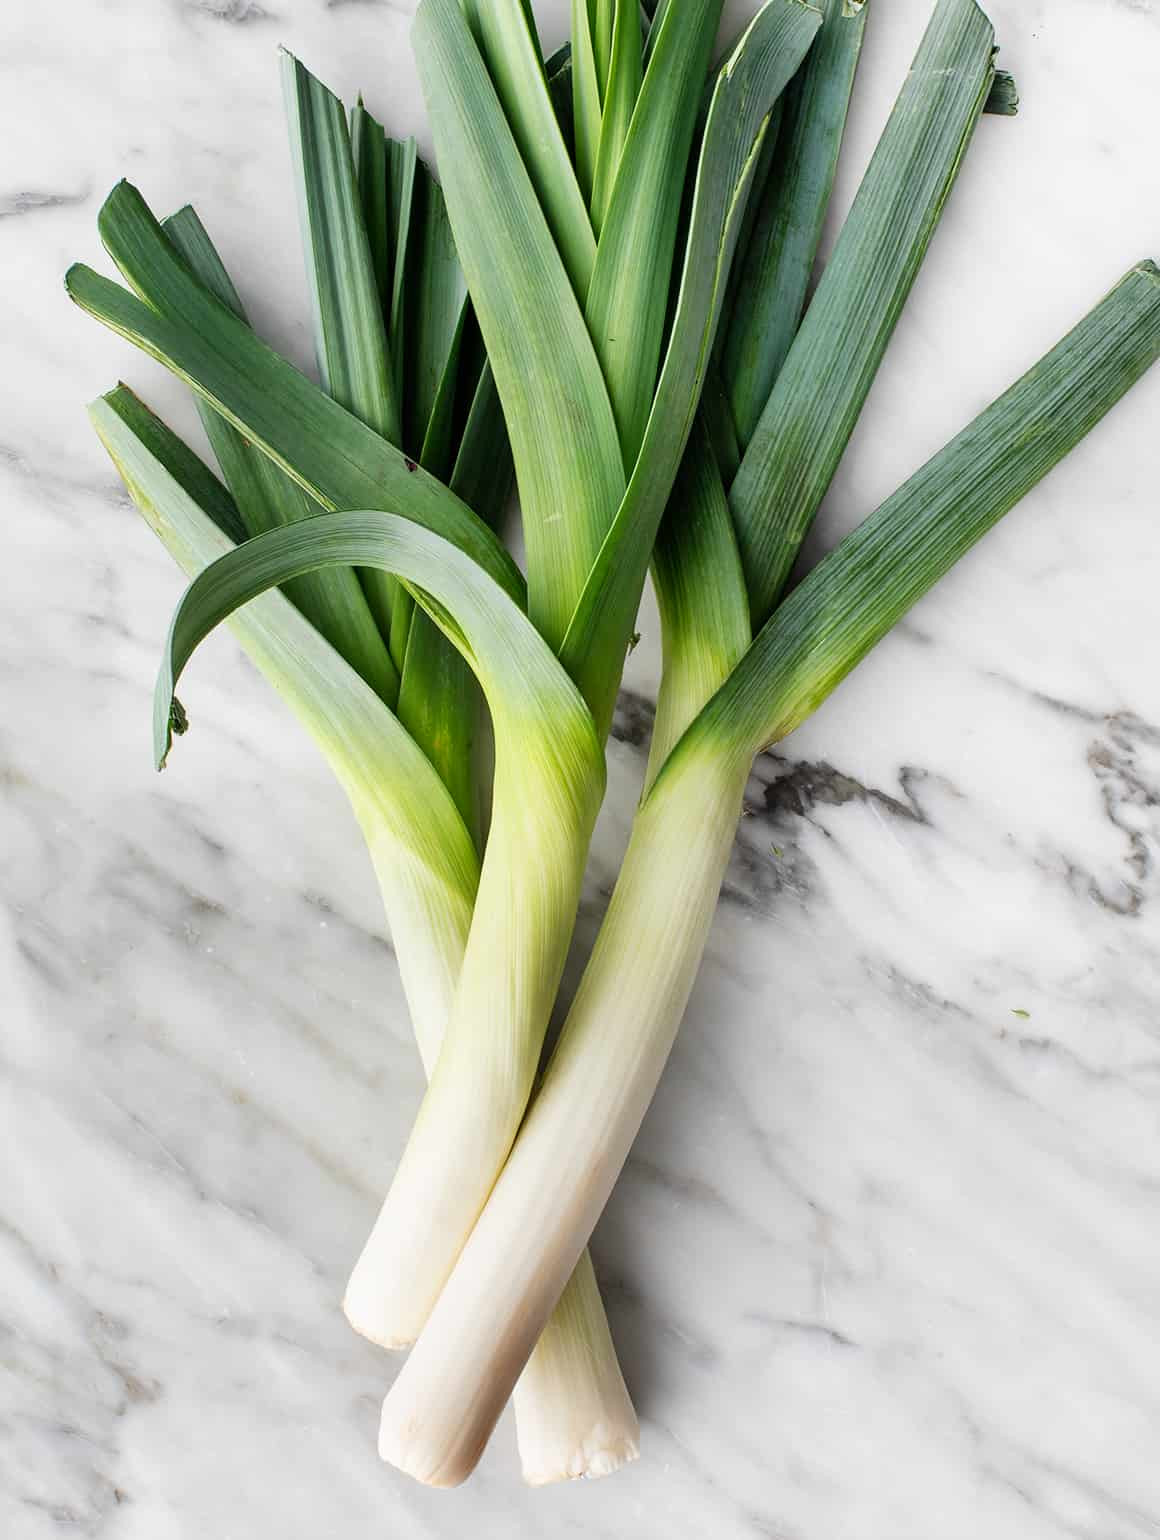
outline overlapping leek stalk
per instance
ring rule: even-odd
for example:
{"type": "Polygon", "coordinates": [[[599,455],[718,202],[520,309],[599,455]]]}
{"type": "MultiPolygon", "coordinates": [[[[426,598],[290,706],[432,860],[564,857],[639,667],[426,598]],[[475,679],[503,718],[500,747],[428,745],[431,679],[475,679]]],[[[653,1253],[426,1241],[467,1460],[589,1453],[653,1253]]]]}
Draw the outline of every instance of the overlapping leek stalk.
{"type": "Polygon", "coordinates": [[[842,542],[779,608],[671,753],[638,812],[614,895],[562,1035],[514,1148],[427,1325],[383,1405],[381,1455],[426,1483],[454,1485],[472,1471],[532,1344],[612,1190],[663,1069],[695,977],[732,843],[752,756],[803,721],[903,613],[1096,423],[1160,354],[1160,272],[1150,263],[1135,268],[1065,340],[842,542]]]}

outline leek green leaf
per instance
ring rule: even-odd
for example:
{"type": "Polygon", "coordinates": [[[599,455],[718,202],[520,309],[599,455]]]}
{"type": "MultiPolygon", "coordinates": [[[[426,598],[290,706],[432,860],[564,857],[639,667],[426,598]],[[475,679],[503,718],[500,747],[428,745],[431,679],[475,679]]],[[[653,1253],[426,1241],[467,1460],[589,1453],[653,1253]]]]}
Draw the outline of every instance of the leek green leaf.
{"type": "Polygon", "coordinates": [[[776,161],[761,194],[752,200],[757,218],[750,239],[743,241],[737,264],[738,279],[720,358],[741,447],[747,446],[799,325],[832,186],[868,10],[849,15],[845,0],[823,0],[824,22],[802,69],[786,93],[776,161]]]}
{"type": "MultiPolygon", "coordinates": [[[[353,159],[345,111],[339,100],[288,51],[281,54],[284,96],[296,179],[305,260],[314,321],[315,349],[323,391],[396,446],[403,447],[397,376],[388,351],[378,272],[363,215],[363,202],[353,159]]],[[[390,644],[393,606],[400,601],[395,582],[387,575],[371,569],[360,577],[382,637],[390,644]]],[[[396,670],[402,672],[402,655],[392,657],[396,670]]]]}
{"type": "Polygon", "coordinates": [[[729,494],[750,598],[754,628],[764,623],[784,584],[801,542],[839,462],[929,242],[992,83],[994,38],[990,23],[973,0],[940,0],[832,255],[766,403],[729,494]]]}
{"type": "Polygon", "coordinates": [[[1019,96],[1015,78],[1007,71],[997,70],[983,111],[988,114],[1004,116],[1012,116],[1018,114],[1019,96]]]}
{"type": "Polygon", "coordinates": [[[388,175],[387,142],[383,128],[366,108],[361,97],[351,115],[351,149],[364,227],[366,231],[375,283],[384,325],[389,321],[393,262],[391,218],[388,202],[388,175]]]}
{"type": "MultiPolygon", "coordinates": [[[[479,878],[479,863],[472,841],[452,800],[430,763],[380,699],[281,593],[269,593],[232,616],[231,625],[246,652],[314,739],[348,796],[368,842],[385,901],[412,1020],[425,1053],[441,1039],[458,974],[479,878]]],[[[192,578],[228,552],[243,530],[226,491],[192,452],[124,386],[89,407],[92,423],[143,516],[184,571],[192,578]]]]}
{"type": "Polygon", "coordinates": [[[520,496],[528,567],[529,615],[551,645],[558,646],[600,544],[624,493],[624,471],[608,394],[588,330],[550,230],[475,41],[456,0],[422,0],[412,36],[429,105],[448,211],[510,432],[520,496]]]}
{"type": "Polygon", "coordinates": [[[100,230],[112,257],[145,299],[139,299],[79,263],[66,274],[66,291],[79,306],[143,349],[196,389],[325,507],[390,506],[435,529],[466,551],[511,595],[518,599],[524,586],[517,567],[492,531],[449,490],[328,397],[259,339],[191,275],[135,189],[121,182],[107,200],[100,217],[100,230]]]}
{"type": "Polygon", "coordinates": [[[652,569],[662,628],[663,669],[649,757],[648,785],[692,720],[722,684],[745,652],[751,639],[744,579],[722,479],[702,412],[694,426],[668,504],[653,558],[652,569]]]}
{"type": "Polygon", "coordinates": [[[574,288],[581,302],[587,292],[596,252],[595,235],[553,106],[533,24],[522,0],[462,0],[466,18],[492,82],[574,288]]]}
{"type": "Polygon", "coordinates": [[[699,156],[681,281],[667,351],[641,450],[627,492],[571,620],[559,656],[591,705],[599,728],[606,732],[656,533],[691,427],[710,357],[732,257],[754,170],[761,154],[763,130],[775,102],[802,61],[822,19],[819,12],[795,0],[772,0],[756,15],[716,80],[699,156]]]}
{"type": "Polygon", "coordinates": [[[283,85],[297,180],[304,247],[315,322],[315,344],[321,378],[325,392],[393,444],[401,443],[401,420],[387,344],[378,285],[355,172],[345,111],[337,98],[290,53],[282,51],[283,85]]]}
{"type": "MultiPolygon", "coordinates": [[[[355,573],[335,568],[303,578],[287,589],[287,595],[389,705],[395,704],[400,680],[355,573]]],[[[235,500],[247,535],[321,513],[324,509],[269,458],[245,439],[227,419],[201,398],[195,397],[206,434],[235,500]]],[[[194,210],[189,205],[163,221],[165,233],[199,280],[242,320],[247,320],[239,296],[209,236],[194,210]]]]}
{"type": "Polygon", "coordinates": [[[407,320],[404,296],[411,259],[411,224],[419,162],[415,140],[396,141],[387,139],[388,178],[388,205],[391,222],[392,254],[391,298],[388,322],[388,336],[397,378],[399,396],[403,393],[402,378],[407,338],[407,320]]]}
{"type": "Polygon", "coordinates": [[[608,207],[643,76],[641,23],[638,0],[616,0],[609,79],[603,95],[600,135],[590,203],[593,225],[599,236],[608,207]]]}
{"type": "Polygon", "coordinates": [[[572,0],[572,69],[571,73],[573,130],[576,170],[581,192],[586,204],[591,204],[601,132],[602,106],[597,74],[588,0],[572,0]]]}
{"type": "Polygon", "coordinates": [[[495,729],[496,755],[492,825],[452,1015],[426,1096],[378,1222],[351,1281],[347,1308],[377,1308],[376,1341],[405,1342],[418,1334],[504,1162],[526,1108],[573,925],[587,849],[604,788],[604,755],[585,703],[544,642],[511,598],[458,549],[412,521],[371,511],[328,515],[261,535],[216,562],[194,581],[175,614],[155,696],[155,739],[162,755],[170,738],[174,685],[194,646],[216,623],[268,588],[322,565],[384,563],[413,588],[476,671],[488,700],[495,729]]]}
{"type": "Polygon", "coordinates": [[[420,167],[423,206],[416,255],[416,268],[407,306],[411,320],[411,352],[407,371],[408,387],[405,415],[409,424],[408,447],[414,446],[425,466],[444,480],[449,476],[455,393],[454,384],[458,371],[458,350],[466,303],[466,283],[458,260],[442,190],[426,168],[420,167]],[[442,409],[438,422],[431,421],[442,395],[442,409]]]}

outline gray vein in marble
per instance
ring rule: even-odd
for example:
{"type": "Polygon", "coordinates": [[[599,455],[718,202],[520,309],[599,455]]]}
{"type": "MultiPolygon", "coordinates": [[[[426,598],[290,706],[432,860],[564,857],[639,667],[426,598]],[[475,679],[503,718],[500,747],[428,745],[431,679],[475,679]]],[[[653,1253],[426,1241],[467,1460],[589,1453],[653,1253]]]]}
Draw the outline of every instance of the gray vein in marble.
{"type": "Polygon", "coordinates": [[[218,21],[243,26],[272,22],[280,19],[277,13],[269,10],[256,0],[178,0],[179,10],[192,16],[202,16],[218,21]]]}
{"type": "Polygon", "coordinates": [[[44,189],[29,189],[7,194],[0,193],[0,221],[43,212],[80,206],[88,202],[92,195],[89,187],[76,191],[52,191],[44,189]]]}

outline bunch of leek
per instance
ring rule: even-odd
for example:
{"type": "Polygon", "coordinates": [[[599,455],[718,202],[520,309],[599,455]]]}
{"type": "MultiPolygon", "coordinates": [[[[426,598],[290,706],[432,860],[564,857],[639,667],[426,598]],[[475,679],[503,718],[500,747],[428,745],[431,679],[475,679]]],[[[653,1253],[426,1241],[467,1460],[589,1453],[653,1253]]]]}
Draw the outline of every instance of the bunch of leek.
{"type": "MultiPolygon", "coordinates": [[[[288,471],[228,412],[196,396],[221,480],[123,385],[90,406],[92,423],[146,520],[190,577],[253,536],[368,497],[372,477],[392,496],[440,497],[509,591],[523,596],[521,576],[487,528],[425,472],[436,473],[490,525],[498,520],[510,495],[512,462],[497,398],[450,234],[442,193],[410,142],[392,142],[360,102],[348,123],[341,105],[296,59],[283,55],[283,76],[315,315],[318,361],[327,396],[296,375],[297,404],[322,451],[308,478],[288,471]],[[366,470],[356,481],[346,433],[366,470]]],[[[310,732],[350,797],[379,879],[423,1065],[434,1068],[458,980],[479,881],[485,759],[478,752],[479,700],[467,663],[399,583],[377,568],[345,565],[300,578],[242,611],[232,622],[242,645],[310,732]]],[[[516,1426],[526,1476],[536,1482],[605,1472],[637,1454],[638,1429],[587,1258],[552,1319],[516,1398],[516,1426]]],[[[271,355],[247,329],[241,300],[198,216],[188,206],[157,225],[134,188],[121,183],[101,210],[100,231],[126,276],[147,303],[167,279],[175,283],[162,314],[179,316],[182,295],[196,295],[199,306],[183,335],[210,350],[219,345],[213,322],[225,315],[244,333],[259,379],[271,355]]],[[[77,268],[69,274],[70,293],[100,296],[141,319],[144,308],[100,277],[77,268]]],[[[352,1308],[353,1324],[375,1336],[352,1308]]]]}
{"type": "MultiPolygon", "coordinates": [[[[588,1343],[610,1351],[582,1253],[657,1083],[698,967],[753,756],[797,726],[915,601],[1109,409],[1160,353],[1160,276],[1140,263],[1038,364],[895,493],[794,588],[787,587],[799,547],[838,464],[981,114],[1015,110],[1011,79],[995,71],[993,31],[974,0],[940,0],[816,293],[806,302],[867,14],[850,0],[770,0],[710,71],[720,0],[662,0],[649,19],[629,0],[574,0],[570,60],[546,65],[525,0],[421,0],[414,32],[451,227],[499,402],[514,461],[527,557],[527,590],[491,531],[448,491],[389,447],[395,424],[375,412],[358,308],[327,280],[338,201],[316,162],[317,133],[300,131],[326,399],[260,345],[179,257],[136,197],[120,189],[102,215],[105,243],[139,299],[81,269],[69,275],[76,300],[184,376],[215,412],[331,512],[255,535],[205,568],[176,612],[157,692],[156,729],[162,757],[176,720],[172,687],[199,639],[229,614],[245,626],[282,584],[305,610],[309,584],[356,572],[382,636],[392,643],[399,609],[468,663],[486,694],[495,740],[491,817],[460,963],[445,969],[441,1045],[419,1116],[347,1298],[353,1322],[383,1343],[417,1343],[384,1404],[380,1453],[424,1481],[451,1485],[470,1473],[513,1386],[548,1397],[580,1356],[535,1349],[554,1309],[583,1292],[588,1343]],[[535,1083],[603,783],[602,747],[649,562],[662,616],[664,667],[647,782],[614,896],[558,1045],[535,1083]]],[[[400,837],[398,803],[369,815],[343,752],[330,754],[367,826],[389,825],[431,887],[446,833],[432,817],[421,858],[417,818],[400,837]]],[[[435,903],[388,895],[388,901],[436,931],[435,903]]],[[[435,768],[446,739],[408,738],[435,768]]],[[[461,825],[471,827],[472,801],[460,792],[461,825]]]]}

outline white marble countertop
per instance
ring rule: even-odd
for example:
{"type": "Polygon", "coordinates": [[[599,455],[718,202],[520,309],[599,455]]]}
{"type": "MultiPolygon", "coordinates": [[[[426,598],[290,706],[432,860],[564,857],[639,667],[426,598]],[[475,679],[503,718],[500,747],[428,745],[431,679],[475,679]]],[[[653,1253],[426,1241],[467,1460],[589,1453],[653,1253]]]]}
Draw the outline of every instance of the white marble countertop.
{"type": "MultiPolygon", "coordinates": [[[[0,20],[0,478],[10,550],[0,578],[0,1019],[0,1532],[9,1540],[288,1540],[546,1536],[802,1540],[1135,1540],[1160,1534],[1160,683],[1160,372],[1147,380],[759,773],[703,972],[670,1070],[593,1245],[614,1329],[645,1430],[643,1460],[609,1481],[533,1492],[520,1486],[506,1418],[475,1480],[454,1494],[423,1491],[377,1462],[373,1436],[392,1361],[349,1333],[337,1303],[421,1087],[369,866],[342,797],[304,739],[225,634],[213,640],[188,678],[196,729],[163,779],[149,767],[149,689],[179,576],[130,508],[85,421],[81,404],[123,376],[181,428],[193,417],[176,383],[67,305],[60,278],[70,259],[100,260],[94,218],[106,189],[127,173],[160,211],[192,198],[220,241],[261,328],[300,361],[310,346],[274,51],[284,41],[348,99],[359,89],[395,132],[423,129],[407,42],[408,5],[352,0],[15,0],[0,20]]],[[[1070,325],[1136,259],[1160,248],[1155,121],[1160,44],[1157,0],[992,0],[1003,59],[1023,93],[1020,117],[984,121],[815,536],[833,541],[1070,325]]],[[[847,205],[924,23],[929,0],[875,0],[836,206],[847,205]]],[[[632,669],[582,929],[591,935],[637,791],[657,638],[649,615],[632,669]]]]}

